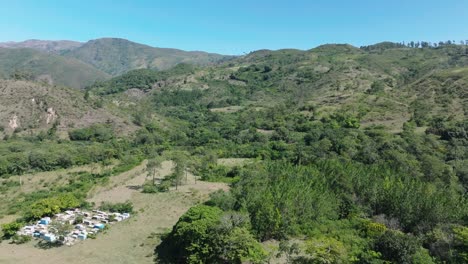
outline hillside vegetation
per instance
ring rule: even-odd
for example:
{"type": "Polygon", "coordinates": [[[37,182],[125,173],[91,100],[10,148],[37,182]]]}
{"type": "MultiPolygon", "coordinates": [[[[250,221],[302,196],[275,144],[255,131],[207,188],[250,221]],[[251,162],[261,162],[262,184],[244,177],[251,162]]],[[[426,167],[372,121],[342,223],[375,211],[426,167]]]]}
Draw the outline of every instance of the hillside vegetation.
{"type": "Polygon", "coordinates": [[[79,204],[86,205],[84,198],[92,186],[106,181],[118,171],[130,168],[145,158],[148,180],[140,186],[142,193],[155,199],[162,192],[178,190],[192,173],[201,181],[229,183],[231,187],[211,194],[209,200],[190,209],[166,232],[151,234],[152,223],[147,222],[148,238],[162,238],[154,250],[156,263],[444,263],[468,263],[468,200],[467,46],[446,44],[438,46],[410,47],[394,43],[382,43],[360,48],[347,45],[324,45],[311,50],[261,50],[217,65],[201,66],[181,64],[167,70],[136,69],[109,80],[89,85],[78,105],[98,105],[105,111],[117,114],[138,128],[130,135],[113,131],[112,123],[69,129],[67,139],[59,139],[52,128],[42,134],[16,134],[1,141],[0,177],[4,178],[3,193],[19,188],[14,175],[99,162],[105,164],[116,162],[121,167],[100,173],[81,174],[69,187],[53,188],[51,193],[37,192],[24,195],[5,206],[4,210],[21,216],[18,222],[26,222],[49,213],[42,205],[60,200],[64,193],[71,193],[79,204]],[[171,159],[174,165],[172,173],[155,181],[156,173],[163,159],[171,159]],[[60,157],[67,148],[69,154],[65,162],[60,157]],[[40,209],[31,216],[29,206],[40,209]]]}
{"type": "Polygon", "coordinates": [[[47,83],[64,85],[75,88],[82,88],[88,85],[92,84],[96,81],[101,81],[110,78],[108,74],[98,70],[91,66],[85,63],[75,59],[65,58],[59,55],[41,52],[36,50],[25,48],[14,49],[8,48],[0,48],[0,75],[3,79],[8,78],[12,75],[18,72],[22,72],[28,74],[30,80],[41,80],[47,83]]]}
{"type": "Polygon", "coordinates": [[[217,54],[213,54],[204,52],[189,52],[175,49],[163,48],[156,48],[132,42],[124,39],[107,38],[90,41],[79,47],[70,51],[64,53],[64,56],[78,59],[91,65],[102,71],[114,76],[121,74],[133,69],[149,69],[164,70],[172,67],[179,63],[191,63],[201,65],[205,65],[214,63],[230,57],[217,54]]]}
{"type": "Polygon", "coordinates": [[[87,89],[92,93],[124,101],[138,101],[139,109],[126,109],[140,114],[136,121],[144,127],[137,138],[146,144],[154,144],[163,138],[152,136],[153,113],[165,116],[175,129],[168,139],[171,144],[187,150],[197,159],[194,171],[205,180],[232,182],[232,191],[214,195],[208,205],[194,208],[181,218],[156,250],[160,263],[261,261],[267,258],[275,259],[275,254],[262,249],[255,243],[273,240],[281,240],[278,251],[289,259],[306,263],[427,263],[441,262],[456,263],[466,261],[464,241],[468,209],[466,200],[468,147],[466,138],[467,86],[464,73],[468,65],[465,46],[449,45],[433,48],[413,48],[383,45],[359,49],[348,45],[325,45],[308,51],[290,50],[258,51],[216,67],[198,68],[180,66],[164,72],[134,71],[87,89]],[[215,163],[217,158],[250,158],[259,161],[252,164],[230,168],[215,163]],[[136,98],[135,89],[142,91],[136,98]]]}
{"type": "Polygon", "coordinates": [[[16,72],[26,73],[33,80],[39,80],[54,84],[58,84],[76,88],[83,88],[92,84],[97,81],[102,81],[134,69],[146,69],[163,70],[168,69],[180,63],[185,63],[197,65],[206,65],[215,64],[221,61],[230,59],[233,57],[216,54],[194,51],[187,51],[165,48],[156,48],[122,39],[110,38],[102,38],[83,43],[71,41],[59,41],[29,40],[22,42],[10,42],[0,43],[0,78],[8,78],[16,72]]]}
{"type": "Polygon", "coordinates": [[[0,80],[0,134],[4,134],[9,136],[14,132],[18,133],[22,131],[26,133],[38,132],[55,127],[59,132],[77,128],[87,127],[93,124],[102,123],[112,124],[113,128],[117,131],[122,132],[132,130],[130,125],[124,123],[125,117],[120,117],[104,108],[100,105],[100,100],[86,100],[83,93],[74,89],[58,86],[53,86],[45,84],[22,80],[0,80]]]}

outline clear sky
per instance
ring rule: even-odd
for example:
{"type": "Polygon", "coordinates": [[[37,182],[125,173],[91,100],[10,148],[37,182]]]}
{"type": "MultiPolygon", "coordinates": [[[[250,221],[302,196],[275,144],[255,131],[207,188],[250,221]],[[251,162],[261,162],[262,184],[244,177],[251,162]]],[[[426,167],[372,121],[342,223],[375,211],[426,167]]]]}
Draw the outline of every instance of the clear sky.
{"type": "Polygon", "coordinates": [[[229,54],[241,54],[255,50],[289,48],[309,49],[324,43],[348,43],[356,46],[365,45],[388,40],[395,42],[417,40],[435,41],[444,40],[468,40],[468,0],[348,0],[290,0],[286,1],[272,0],[255,0],[213,1],[209,0],[187,1],[173,0],[169,1],[147,0],[92,0],[58,1],[46,0],[0,0],[0,41],[20,41],[28,39],[65,39],[83,41],[104,37],[119,37],[153,46],[177,48],[187,50],[199,50],[229,54]]]}

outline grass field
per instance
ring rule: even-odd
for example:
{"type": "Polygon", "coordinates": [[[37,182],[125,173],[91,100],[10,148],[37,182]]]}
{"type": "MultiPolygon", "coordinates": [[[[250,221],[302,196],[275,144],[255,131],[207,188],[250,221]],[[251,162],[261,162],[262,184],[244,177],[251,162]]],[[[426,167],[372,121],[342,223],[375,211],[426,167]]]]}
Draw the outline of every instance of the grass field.
{"type": "MultiPolygon", "coordinates": [[[[8,244],[8,240],[0,244],[0,263],[100,263],[153,263],[153,251],[156,245],[160,242],[157,234],[163,233],[174,225],[182,214],[195,204],[208,199],[208,194],[219,189],[228,189],[227,185],[220,183],[211,183],[196,181],[194,176],[189,174],[187,178],[179,188],[166,193],[150,194],[141,193],[139,187],[144,183],[146,176],[144,171],[145,163],[129,171],[113,177],[106,186],[96,187],[91,193],[89,201],[99,203],[103,201],[118,202],[129,200],[134,204],[135,214],[127,221],[115,224],[105,233],[98,236],[96,240],[90,239],[71,247],[62,247],[47,249],[40,249],[35,246],[37,242],[33,241],[23,245],[8,244]]],[[[172,162],[164,162],[159,172],[159,177],[163,177],[171,172],[172,162]]]]}

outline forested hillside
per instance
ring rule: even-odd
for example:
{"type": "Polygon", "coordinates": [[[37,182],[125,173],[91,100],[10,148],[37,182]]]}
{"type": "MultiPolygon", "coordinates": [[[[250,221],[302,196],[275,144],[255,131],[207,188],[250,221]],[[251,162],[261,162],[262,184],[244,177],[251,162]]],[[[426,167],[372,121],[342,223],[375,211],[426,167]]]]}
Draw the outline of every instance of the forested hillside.
{"type": "Polygon", "coordinates": [[[91,65],[102,71],[114,76],[121,74],[133,69],[149,69],[164,70],[172,67],[179,63],[192,63],[202,65],[211,64],[230,57],[217,54],[212,54],[204,52],[189,52],[175,49],[163,48],[156,48],[132,42],[124,39],[110,38],[104,38],[102,39],[92,40],[77,48],[64,53],[64,56],[78,59],[91,65]]]}
{"type": "MultiPolygon", "coordinates": [[[[450,44],[410,47],[399,44],[382,43],[360,48],[347,45],[324,45],[311,50],[262,50],[213,66],[181,64],[164,71],[137,69],[111,79],[88,86],[77,104],[88,104],[128,119],[124,124],[138,127],[132,135],[115,132],[111,122],[77,129],[69,127],[67,139],[59,139],[53,129],[42,135],[15,134],[1,141],[0,177],[5,178],[26,172],[45,171],[96,162],[108,164],[117,160],[124,169],[132,166],[147,158],[150,175],[163,158],[169,157],[175,162],[174,172],[156,186],[154,179],[141,189],[150,196],[183,184],[182,178],[189,172],[206,181],[230,183],[230,190],[214,192],[207,202],[193,207],[182,216],[172,229],[160,235],[162,241],[155,249],[155,262],[163,263],[468,263],[468,121],[468,65],[467,46],[450,44]],[[222,164],[220,159],[241,161],[231,165],[222,164]],[[54,154],[46,157],[37,151],[41,149],[54,154]],[[65,160],[61,158],[65,150],[68,154],[65,160]],[[29,151],[31,143],[36,151],[29,151]]],[[[113,176],[113,170],[105,173],[87,174],[70,183],[78,188],[54,188],[50,196],[58,200],[68,191],[82,204],[90,186],[113,176]]],[[[4,211],[22,215],[24,220],[35,219],[28,207],[37,205],[33,198],[49,199],[45,193],[23,196],[5,206],[4,211]]]]}
{"type": "Polygon", "coordinates": [[[42,81],[47,83],[64,85],[75,88],[83,88],[94,83],[96,81],[102,81],[110,78],[110,75],[96,69],[90,65],[78,60],[65,58],[59,55],[46,53],[28,48],[0,48],[0,78],[5,79],[10,78],[16,74],[22,74],[30,80],[42,81]]]}
{"type": "MultiPolygon", "coordinates": [[[[232,182],[232,190],[227,193],[217,193],[205,206],[195,207],[181,218],[157,249],[160,262],[203,262],[214,263],[244,261],[260,262],[270,257],[257,243],[273,240],[281,241],[279,251],[289,259],[306,263],[431,263],[435,262],[460,263],[466,261],[467,188],[468,146],[466,134],[467,94],[466,69],[467,65],[466,46],[446,45],[435,48],[414,48],[381,44],[374,47],[357,48],[347,45],[326,45],[307,51],[290,50],[258,51],[218,67],[196,68],[182,65],[166,72],[135,71],[89,88],[90,93],[106,95],[124,101],[137,100],[145,116],[139,116],[137,123],[152,123],[151,112],[164,115],[177,127],[168,139],[171,145],[185,149],[199,160],[193,169],[203,180],[232,182]],[[256,162],[231,168],[216,164],[216,158],[249,158],[256,162]]],[[[139,137],[146,144],[157,142],[148,130],[143,129],[139,137]]]]}
{"type": "Polygon", "coordinates": [[[0,78],[5,79],[19,73],[27,75],[29,79],[81,89],[98,81],[103,81],[131,70],[138,69],[166,70],[180,63],[186,63],[196,65],[211,65],[234,57],[211,53],[164,48],[156,48],[122,39],[111,38],[95,39],[85,43],[70,41],[59,41],[31,40],[20,42],[8,42],[0,43],[0,78]]]}

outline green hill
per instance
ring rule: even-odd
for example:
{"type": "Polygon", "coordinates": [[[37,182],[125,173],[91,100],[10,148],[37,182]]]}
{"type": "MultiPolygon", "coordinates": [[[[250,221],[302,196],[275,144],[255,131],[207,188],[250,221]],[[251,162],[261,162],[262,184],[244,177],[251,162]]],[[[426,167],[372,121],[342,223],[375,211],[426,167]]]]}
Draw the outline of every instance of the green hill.
{"type": "MultiPolygon", "coordinates": [[[[158,263],[265,263],[466,263],[468,224],[468,117],[468,46],[447,44],[436,47],[412,48],[389,42],[359,48],[340,44],[328,44],[309,50],[262,50],[212,65],[178,64],[166,70],[134,69],[108,80],[96,82],[82,91],[29,82],[8,80],[0,83],[0,116],[5,136],[0,142],[0,176],[3,180],[2,189],[7,195],[19,192],[21,184],[11,179],[28,172],[48,171],[98,162],[109,169],[91,172],[74,179],[65,177],[62,184],[43,185],[48,190],[21,194],[0,208],[0,214],[24,216],[20,221],[32,221],[51,212],[47,201],[60,201],[63,193],[87,206],[101,184],[105,192],[114,189],[119,203],[123,188],[132,192],[128,197],[138,211],[130,225],[143,223],[140,239],[151,251],[133,250],[128,259],[138,254],[158,263]],[[148,221],[156,201],[162,202],[161,213],[169,207],[161,192],[169,192],[171,199],[195,198],[197,203],[175,222],[172,230],[155,226],[156,220],[148,221]],[[229,187],[206,195],[191,187],[200,185],[215,182],[230,183],[229,187]],[[138,186],[126,181],[114,180],[114,176],[137,165],[146,159],[136,174],[126,173],[131,182],[139,178],[138,186]],[[69,137],[59,135],[48,120],[53,114],[69,137]],[[163,160],[171,160],[174,168],[163,177],[158,172],[163,160]],[[20,129],[12,129],[20,122],[20,129]]],[[[124,68],[115,67],[119,58],[105,56],[120,53],[124,66],[134,62],[135,46],[121,40],[107,40],[122,48],[96,59],[117,73],[124,68]]],[[[205,187],[214,192],[219,183],[205,187]]],[[[16,224],[9,224],[5,231],[12,231],[16,224]]]]}
{"type": "Polygon", "coordinates": [[[172,67],[179,63],[191,63],[201,65],[205,65],[214,63],[230,57],[217,54],[196,51],[190,52],[175,49],[163,48],[156,48],[132,42],[124,39],[110,38],[100,39],[92,40],[77,48],[64,53],[64,56],[78,59],[92,65],[98,69],[112,75],[118,75],[133,69],[149,68],[151,69],[164,70],[172,67]]]}
{"type": "Polygon", "coordinates": [[[351,110],[360,116],[362,124],[366,126],[374,124],[387,126],[391,130],[400,131],[404,123],[414,116],[420,125],[424,125],[432,118],[449,113],[455,120],[464,120],[468,107],[465,87],[467,83],[464,73],[468,64],[466,53],[466,47],[454,45],[437,48],[414,49],[386,43],[375,46],[380,48],[356,48],[349,45],[325,45],[306,51],[295,50],[257,51],[215,67],[201,68],[182,66],[166,71],[136,70],[90,87],[94,91],[101,94],[109,94],[136,88],[151,93],[167,90],[201,90],[199,102],[209,108],[234,107],[260,107],[271,106],[283,103],[292,104],[299,108],[313,107],[316,114],[325,116],[339,110],[351,110]]]}
{"type": "Polygon", "coordinates": [[[9,78],[14,72],[24,72],[30,74],[31,78],[43,80],[55,84],[60,84],[75,88],[82,88],[95,82],[95,81],[108,79],[109,75],[96,69],[89,65],[78,60],[70,58],[65,58],[59,55],[41,52],[33,49],[21,48],[0,48],[0,77],[9,78]]]}

